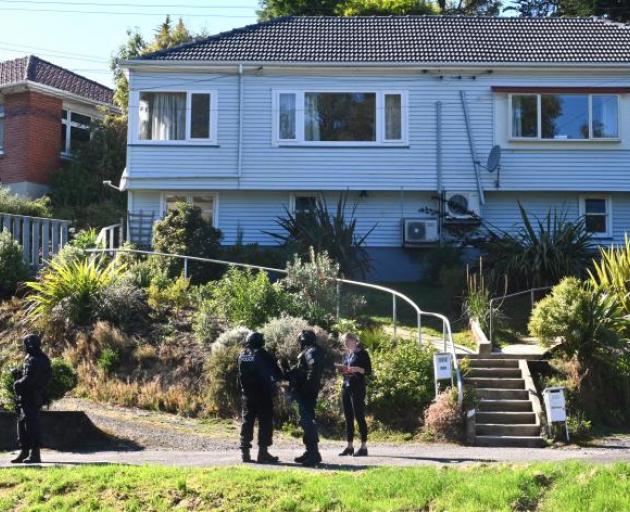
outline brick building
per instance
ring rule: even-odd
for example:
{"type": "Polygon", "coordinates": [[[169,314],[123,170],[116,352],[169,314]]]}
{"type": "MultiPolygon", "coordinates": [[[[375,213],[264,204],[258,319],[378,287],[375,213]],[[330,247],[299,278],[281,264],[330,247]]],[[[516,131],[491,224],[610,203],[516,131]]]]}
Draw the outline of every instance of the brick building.
{"type": "Polygon", "coordinates": [[[113,91],[105,86],[34,56],[28,56],[0,63],[0,184],[21,195],[36,197],[46,192],[49,174],[59,167],[63,159],[68,157],[90,137],[90,122],[103,114],[97,107],[113,108],[113,91]]]}

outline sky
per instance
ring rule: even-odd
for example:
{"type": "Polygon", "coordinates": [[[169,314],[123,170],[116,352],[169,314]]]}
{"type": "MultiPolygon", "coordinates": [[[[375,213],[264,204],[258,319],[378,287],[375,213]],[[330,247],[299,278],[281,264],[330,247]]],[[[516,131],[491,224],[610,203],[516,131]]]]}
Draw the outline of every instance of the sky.
{"type": "Polygon", "coordinates": [[[209,35],[256,22],[257,0],[144,0],[41,0],[0,0],[0,61],[32,54],[112,87],[112,80],[108,62],[118,47],[125,42],[127,29],[138,28],[146,39],[150,39],[155,29],[164,19],[167,13],[175,19],[181,16],[188,28],[197,33],[204,29],[209,35]]]}

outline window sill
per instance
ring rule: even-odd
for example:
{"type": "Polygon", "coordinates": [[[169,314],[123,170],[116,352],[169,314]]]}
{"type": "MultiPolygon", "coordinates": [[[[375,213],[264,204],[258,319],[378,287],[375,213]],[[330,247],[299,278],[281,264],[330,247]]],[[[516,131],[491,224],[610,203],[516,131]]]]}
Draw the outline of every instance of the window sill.
{"type": "Polygon", "coordinates": [[[508,138],[508,143],[515,143],[519,144],[526,143],[560,144],[576,143],[577,144],[599,144],[603,143],[614,144],[621,143],[621,138],[612,138],[590,139],[553,139],[531,138],[508,138]]]}
{"type": "Polygon", "coordinates": [[[141,141],[128,144],[128,147],[222,147],[216,142],[211,141],[207,142],[201,142],[179,141],[141,141]]]}
{"type": "Polygon", "coordinates": [[[410,147],[409,142],[399,143],[319,143],[307,143],[299,142],[295,143],[287,142],[279,142],[273,144],[274,147],[289,148],[319,148],[334,149],[338,148],[349,149],[347,148],[356,149],[405,149],[410,147]]]}

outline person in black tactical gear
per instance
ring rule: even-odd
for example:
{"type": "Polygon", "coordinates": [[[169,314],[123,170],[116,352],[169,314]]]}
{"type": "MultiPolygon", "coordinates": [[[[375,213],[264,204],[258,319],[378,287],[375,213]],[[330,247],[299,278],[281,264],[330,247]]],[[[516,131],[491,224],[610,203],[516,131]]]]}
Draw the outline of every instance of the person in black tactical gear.
{"type": "Polygon", "coordinates": [[[298,405],[301,425],[303,429],[303,440],[306,450],[302,456],[295,458],[295,462],[308,466],[315,466],[322,461],[318,448],[319,439],[315,413],[316,404],[321,385],[323,366],[321,349],[317,346],[315,333],[311,330],[303,330],[298,337],[301,351],[298,357],[297,363],[294,367],[287,369],[285,374],[289,381],[294,399],[298,405]]]}
{"type": "Polygon", "coordinates": [[[22,339],[27,354],[23,370],[16,375],[17,379],[14,384],[14,390],[17,398],[18,420],[17,425],[18,439],[21,450],[19,454],[11,463],[41,463],[40,451],[41,443],[41,436],[39,412],[47,400],[46,396],[47,388],[52,379],[52,370],[50,360],[43,352],[41,348],[41,338],[34,334],[29,334],[22,339]]]}
{"type": "Polygon", "coordinates": [[[254,428],[254,424],[257,418],[259,423],[258,438],[259,449],[257,459],[257,463],[278,463],[278,458],[271,455],[268,451],[268,447],[272,445],[274,408],[273,401],[276,391],[276,383],[282,378],[282,374],[274,359],[264,348],[264,336],[258,332],[252,332],[247,337],[242,350],[238,358],[239,383],[242,395],[242,421],[240,441],[243,462],[252,462],[250,451],[254,428]]]}

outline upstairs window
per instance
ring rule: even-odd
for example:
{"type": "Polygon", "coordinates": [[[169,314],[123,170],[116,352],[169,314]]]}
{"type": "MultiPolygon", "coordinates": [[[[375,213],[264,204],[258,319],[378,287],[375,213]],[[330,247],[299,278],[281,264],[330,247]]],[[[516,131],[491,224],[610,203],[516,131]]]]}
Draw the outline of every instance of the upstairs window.
{"type": "Polygon", "coordinates": [[[2,100],[0,97],[0,153],[3,153],[4,149],[4,122],[5,116],[4,103],[3,105],[2,100]]]}
{"type": "Polygon", "coordinates": [[[62,155],[67,156],[79,150],[86,145],[90,141],[91,133],[91,129],[92,117],[64,109],[62,110],[61,131],[61,137],[60,146],[62,155]]]}
{"type": "Polygon", "coordinates": [[[580,214],[584,219],[586,231],[597,237],[612,237],[611,202],[610,196],[584,196],[580,197],[580,214]]]}
{"type": "Polygon", "coordinates": [[[347,145],[404,144],[406,140],[406,93],[394,91],[381,92],[369,91],[362,92],[294,91],[277,91],[275,95],[274,105],[275,133],[274,139],[278,143],[291,143],[311,145],[347,145]]]}
{"type": "Polygon", "coordinates": [[[617,95],[601,94],[514,94],[510,96],[511,112],[511,138],[516,139],[564,140],[592,140],[619,139],[618,117],[619,103],[617,95]]]}
{"type": "Polygon", "coordinates": [[[172,141],[213,142],[216,138],[216,94],[207,92],[141,92],[139,96],[138,113],[138,140],[143,141],[157,141],[161,142],[172,141]]]}

